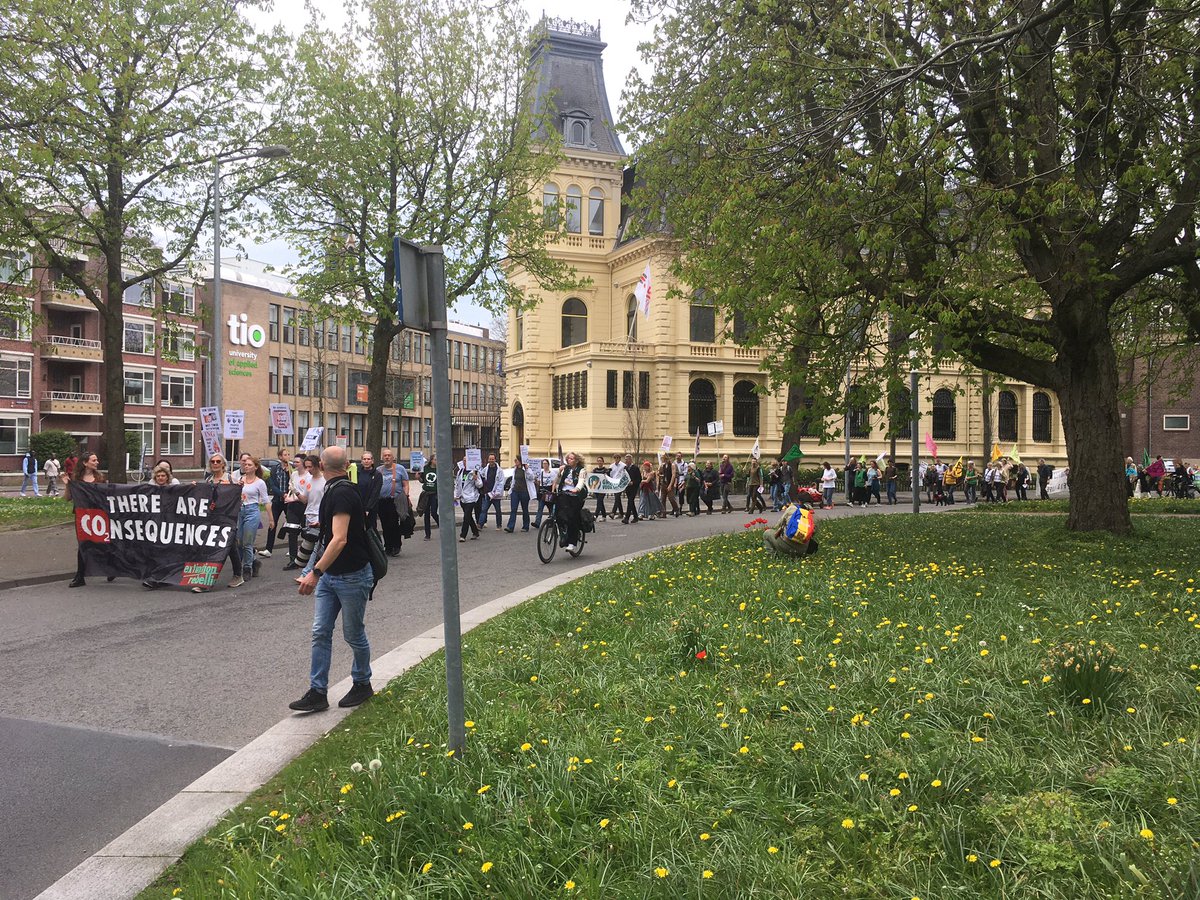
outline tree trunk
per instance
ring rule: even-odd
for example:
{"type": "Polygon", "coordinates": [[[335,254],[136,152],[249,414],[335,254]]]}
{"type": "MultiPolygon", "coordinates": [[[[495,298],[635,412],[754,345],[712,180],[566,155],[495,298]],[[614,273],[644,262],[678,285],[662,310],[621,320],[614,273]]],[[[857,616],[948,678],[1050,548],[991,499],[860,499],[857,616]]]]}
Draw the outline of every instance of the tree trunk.
{"type": "MultiPolygon", "coordinates": [[[[803,430],[799,427],[798,418],[804,411],[808,394],[804,382],[797,380],[788,382],[785,414],[782,429],[780,456],[786,455],[793,445],[798,445],[803,430]]],[[[790,371],[795,372],[807,371],[810,353],[807,347],[794,343],[790,351],[790,371]]]]}
{"type": "Polygon", "coordinates": [[[379,317],[373,327],[373,344],[368,395],[366,448],[379,460],[385,442],[384,415],[388,366],[392,341],[398,330],[395,321],[389,318],[379,317]]]}
{"type": "Polygon", "coordinates": [[[992,457],[993,439],[993,434],[991,408],[991,386],[989,373],[985,372],[982,374],[981,397],[981,404],[983,424],[983,449],[982,454],[985,461],[990,461],[992,457]]]}
{"type": "Polygon", "coordinates": [[[122,294],[120,289],[121,269],[119,255],[116,263],[106,265],[107,297],[101,312],[103,335],[104,381],[101,391],[103,399],[103,412],[102,465],[107,471],[107,480],[113,483],[126,483],[128,479],[125,456],[126,452],[124,413],[124,384],[122,294]]]}
{"type": "MultiPolygon", "coordinates": [[[[1068,529],[1072,531],[1107,531],[1119,535],[1128,535],[1132,529],[1125,488],[1121,430],[1117,399],[1118,377],[1115,353],[1111,339],[1095,334],[1084,340],[1077,339],[1064,346],[1057,364],[1064,376],[1058,393],[1071,472],[1068,529]]],[[[1090,330],[1106,330],[1106,325],[1095,323],[1090,330]]]]}

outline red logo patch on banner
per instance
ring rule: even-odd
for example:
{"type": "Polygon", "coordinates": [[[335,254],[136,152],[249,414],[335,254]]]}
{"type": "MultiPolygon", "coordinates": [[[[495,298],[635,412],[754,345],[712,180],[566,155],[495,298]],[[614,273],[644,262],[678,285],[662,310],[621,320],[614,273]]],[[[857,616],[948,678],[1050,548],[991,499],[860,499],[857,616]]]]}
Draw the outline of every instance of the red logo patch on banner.
{"type": "Polygon", "coordinates": [[[188,562],[184,564],[180,585],[185,586],[192,586],[211,587],[215,582],[222,568],[222,564],[213,562],[188,562]]]}
{"type": "Polygon", "coordinates": [[[92,508],[75,509],[75,516],[77,539],[81,542],[109,543],[110,539],[109,516],[105,510],[92,508]]]}

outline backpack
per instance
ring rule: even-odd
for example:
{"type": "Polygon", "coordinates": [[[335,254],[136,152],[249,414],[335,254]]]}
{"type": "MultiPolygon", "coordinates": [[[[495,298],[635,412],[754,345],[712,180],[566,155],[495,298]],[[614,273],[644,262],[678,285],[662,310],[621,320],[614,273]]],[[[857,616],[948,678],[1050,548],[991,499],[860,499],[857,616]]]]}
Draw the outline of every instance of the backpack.
{"type": "Polygon", "coordinates": [[[585,507],[581,509],[581,530],[585,533],[594,533],[595,529],[595,515],[592,510],[585,507]]]}

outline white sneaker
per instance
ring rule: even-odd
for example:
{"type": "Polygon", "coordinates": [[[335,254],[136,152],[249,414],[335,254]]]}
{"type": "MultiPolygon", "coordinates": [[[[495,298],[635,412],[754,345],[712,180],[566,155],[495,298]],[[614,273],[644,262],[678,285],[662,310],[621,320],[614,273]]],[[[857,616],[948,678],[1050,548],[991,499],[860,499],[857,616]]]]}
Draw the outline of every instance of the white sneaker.
{"type": "Polygon", "coordinates": [[[272,555],[272,551],[264,549],[258,552],[258,556],[264,558],[270,558],[272,555]]]}
{"type": "Polygon", "coordinates": [[[573,553],[577,551],[577,545],[573,544],[569,544],[565,549],[567,553],[573,553]]]}
{"type": "Polygon", "coordinates": [[[230,588],[234,588],[242,586],[246,583],[242,576],[238,576],[232,580],[228,586],[230,588]]]}

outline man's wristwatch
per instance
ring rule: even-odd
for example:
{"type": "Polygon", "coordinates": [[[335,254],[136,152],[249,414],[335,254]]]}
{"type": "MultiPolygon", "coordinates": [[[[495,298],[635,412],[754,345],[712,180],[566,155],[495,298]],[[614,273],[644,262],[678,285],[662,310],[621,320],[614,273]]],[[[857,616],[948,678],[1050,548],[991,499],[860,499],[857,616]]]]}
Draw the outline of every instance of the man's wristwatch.
{"type": "Polygon", "coordinates": [[[316,566],[315,565],[311,571],[319,578],[325,574],[323,570],[316,566]]]}

